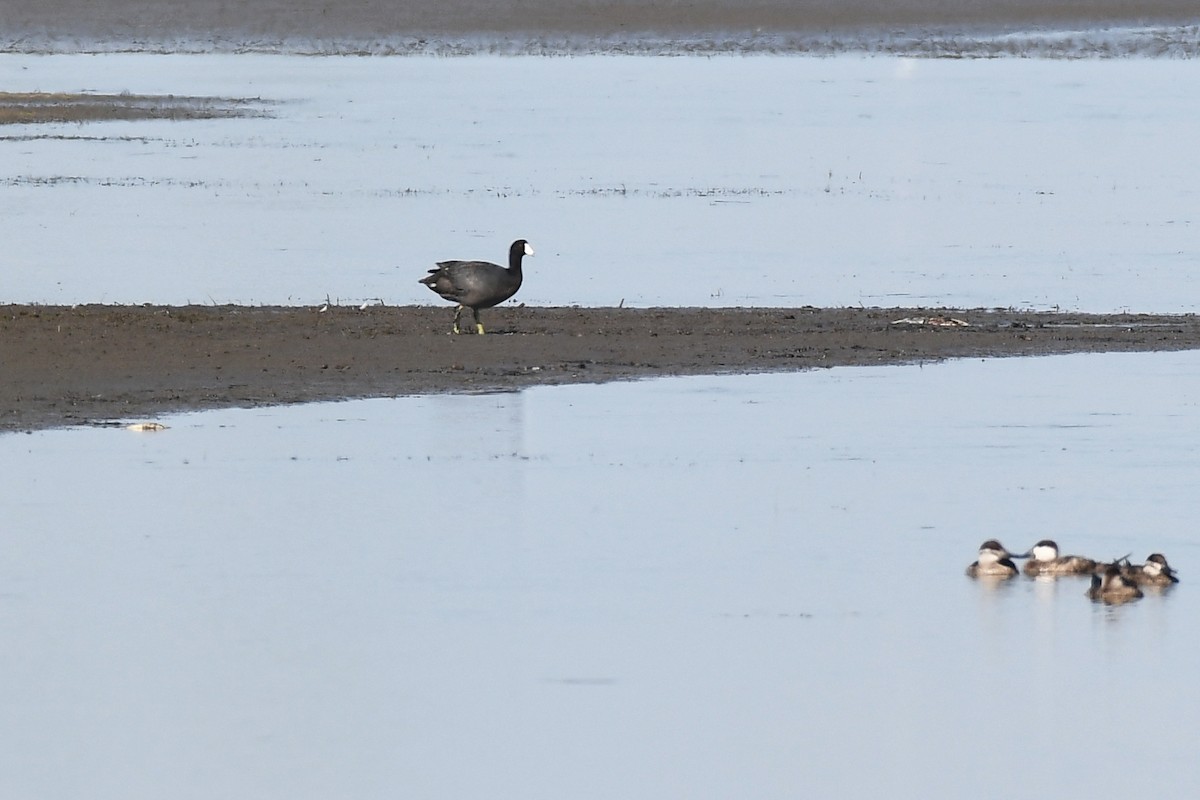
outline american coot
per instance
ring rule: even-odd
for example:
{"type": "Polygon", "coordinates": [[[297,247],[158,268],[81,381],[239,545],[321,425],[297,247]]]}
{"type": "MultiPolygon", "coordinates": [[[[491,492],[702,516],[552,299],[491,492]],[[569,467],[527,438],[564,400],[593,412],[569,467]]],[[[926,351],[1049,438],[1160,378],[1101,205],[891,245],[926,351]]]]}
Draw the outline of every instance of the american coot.
{"type": "Polygon", "coordinates": [[[460,333],[459,320],[464,308],[470,308],[473,313],[477,334],[485,333],[479,314],[480,309],[489,308],[513,296],[522,284],[522,258],[535,253],[532,247],[525,239],[517,239],[509,248],[509,265],[507,269],[496,264],[482,261],[462,261],[458,260],[439,262],[436,268],[419,281],[444,298],[458,303],[454,318],[453,333],[460,333]]]}

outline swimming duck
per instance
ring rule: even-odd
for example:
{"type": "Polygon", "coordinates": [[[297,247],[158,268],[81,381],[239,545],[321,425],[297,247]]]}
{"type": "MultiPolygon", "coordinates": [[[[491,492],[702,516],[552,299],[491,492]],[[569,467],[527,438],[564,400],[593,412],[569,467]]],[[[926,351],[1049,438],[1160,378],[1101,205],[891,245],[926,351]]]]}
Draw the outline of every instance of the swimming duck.
{"type": "Polygon", "coordinates": [[[980,546],[978,560],[967,567],[966,574],[971,577],[993,577],[1008,578],[1019,574],[1018,568],[1012,560],[1013,557],[997,540],[989,539],[980,546]]]}
{"type": "Polygon", "coordinates": [[[1089,598],[1111,604],[1118,604],[1143,597],[1143,592],[1129,579],[1122,575],[1121,567],[1115,562],[1108,565],[1102,574],[1093,574],[1090,586],[1086,593],[1089,598]]]}
{"type": "Polygon", "coordinates": [[[1035,544],[1030,553],[1030,559],[1024,566],[1024,573],[1031,576],[1044,575],[1088,575],[1096,572],[1097,561],[1074,555],[1060,556],[1057,544],[1054,540],[1044,539],[1035,544]]]}
{"type": "Polygon", "coordinates": [[[532,247],[525,239],[518,239],[510,245],[508,269],[490,262],[456,260],[439,262],[420,283],[424,284],[443,298],[457,303],[452,330],[456,334],[460,332],[459,320],[464,308],[470,308],[473,314],[477,334],[485,333],[479,314],[479,310],[492,307],[515,295],[522,283],[522,258],[535,253],[532,247]]]}
{"type": "Polygon", "coordinates": [[[1121,571],[1124,576],[1138,586],[1169,586],[1179,582],[1179,580],[1163,555],[1159,553],[1152,553],[1143,565],[1131,565],[1126,562],[1121,571]]]}

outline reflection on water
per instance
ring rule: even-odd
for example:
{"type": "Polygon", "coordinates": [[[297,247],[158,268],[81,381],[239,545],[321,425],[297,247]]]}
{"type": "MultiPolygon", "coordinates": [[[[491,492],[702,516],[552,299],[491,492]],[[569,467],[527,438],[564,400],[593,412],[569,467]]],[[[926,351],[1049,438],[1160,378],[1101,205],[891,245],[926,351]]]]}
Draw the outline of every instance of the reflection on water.
{"type": "Polygon", "coordinates": [[[1194,532],[1200,354],[1179,353],[956,362],[939,365],[531,389],[517,394],[424,397],[174,416],[167,431],[73,430],[0,437],[9,477],[0,487],[6,518],[0,567],[0,746],[9,757],[0,784],[4,796],[177,797],[483,796],[507,798],[832,795],[967,796],[978,792],[981,763],[1011,766],[1048,796],[1085,796],[1153,764],[1161,790],[1186,797],[1200,788],[1193,764],[1196,597],[1188,578],[1199,549],[1194,532]],[[962,574],[981,540],[997,536],[1020,549],[1051,534],[1068,550],[1096,556],[1162,550],[1184,575],[1177,589],[1114,608],[1088,601],[1085,579],[973,581],[962,574]]]}

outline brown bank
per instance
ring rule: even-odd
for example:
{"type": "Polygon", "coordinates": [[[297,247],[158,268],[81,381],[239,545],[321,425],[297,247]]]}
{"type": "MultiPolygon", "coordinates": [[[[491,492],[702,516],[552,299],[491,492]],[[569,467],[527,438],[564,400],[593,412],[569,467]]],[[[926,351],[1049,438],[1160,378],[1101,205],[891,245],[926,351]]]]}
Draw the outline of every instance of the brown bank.
{"type": "Polygon", "coordinates": [[[782,371],[849,365],[899,364],[952,358],[1200,348],[1200,316],[1098,315],[973,310],[867,309],[619,309],[510,307],[491,310],[488,335],[449,335],[451,307],[381,307],[359,308],[96,306],[0,306],[0,430],[9,431],[147,418],[170,411],[447,392],[503,391],[538,385],[623,380],[657,376],[782,371]]]}
{"type": "Polygon", "coordinates": [[[212,0],[5,0],[0,7],[0,40],[21,45],[26,38],[64,41],[87,49],[89,42],[140,47],[179,40],[226,42],[250,47],[274,40],[330,40],[367,41],[398,36],[497,35],[529,40],[544,35],[566,34],[622,38],[638,32],[656,32],[661,35],[788,32],[953,25],[1020,26],[1055,24],[1072,26],[1135,25],[1155,21],[1193,23],[1196,18],[1196,0],[906,0],[690,0],[681,3],[658,0],[409,0],[403,3],[374,0],[256,0],[247,3],[212,0]]]}

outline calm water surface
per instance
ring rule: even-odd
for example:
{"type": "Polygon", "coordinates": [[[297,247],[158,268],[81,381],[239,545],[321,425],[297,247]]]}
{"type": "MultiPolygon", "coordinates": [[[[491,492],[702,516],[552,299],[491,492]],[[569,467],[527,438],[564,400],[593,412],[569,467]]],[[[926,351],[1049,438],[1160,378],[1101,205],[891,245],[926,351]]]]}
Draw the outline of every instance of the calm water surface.
{"type": "Polygon", "coordinates": [[[1200,288],[1196,259],[1200,123],[1195,60],[915,60],[889,57],[555,58],[395,58],[134,54],[34,56],[0,54],[0,83],[6,89],[262,97],[270,119],[9,126],[0,131],[0,238],[5,244],[2,301],[208,303],[437,302],[417,280],[437,259],[502,259],[511,240],[524,236],[539,248],[519,300],[540,305],[822,306],[930,304],[1172,312],[1195,310],[1200,288]]]}
{"type": "Polygon", "coordinates": [[[888,796],[918,798],[975,796],[986,781],[1001,796],[1093,797],[1117,778],[1151,774],[1159,792],[1183,797],[1200,791],[1195,755],[1198,709],[1196,477],[1200,472],[1200,353],[957,361],[938,365],[533,389],[513,394],[425,397],[174,416],[158,435],[92,428],[0,437],[6,524],[0,534],[0,741],[6,756],[0,794],[13,797],[472,797],[519,798],[888,796]],[[1086,601],[1081,579],[982,586],[961,573],[985,537],[1020,550],[1049,535],[1067,550],[1102,558],[1164,551],[1185,581],[1169,593],[1112,609],[1086,601]]]}

